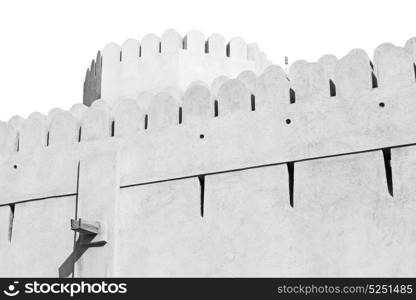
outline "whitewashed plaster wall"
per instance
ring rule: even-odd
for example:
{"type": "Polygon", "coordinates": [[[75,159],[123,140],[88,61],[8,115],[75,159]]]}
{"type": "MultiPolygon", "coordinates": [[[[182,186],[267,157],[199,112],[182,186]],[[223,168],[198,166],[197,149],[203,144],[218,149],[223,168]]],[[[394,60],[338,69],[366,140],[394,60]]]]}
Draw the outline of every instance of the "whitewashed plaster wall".
{"type": "MultiPolygon", "coordinates": [[[[68,111],[53,109],[46,117],[35,112],[26,119],[17,116],[0,124],[0,266],[0,276],[224,276],[416,276],[416,212],[414,183],[416,175],[416,83],[414,65],[416,58],[416,39],[412,38],[403,48],[384,43],[376,49],[372,62],[364,51],[355,49],[340,59],[328,54],[315,62],[300,61],[293,64],[288,75],[280,67],[272,65],[259,72],[243,64],[241,72],[220,74],[216,71],[184,87],[194,75],[173,76],[173,86],[184,88],[182,94],[171,88],[158,92],[153,91],[125,99],[117,92],[116,100],[97,99],[89,108],[77,103],[68,111]],[[103,240],[108,243],[88,247],[79,244],[70,228],[70,218],[83,218],[101,222],[102,232],[91,242],[103,240]]],[[[135,95],[141,88],[128,79],[104,79],[106,57],[109,50],[120,49],[113,45],[103,51],[103,96],[115,88],[130,90],[135,95]]],[[[189,75],[187,52],[194,46],[189,38],[187,47],[172,64],[189,75]]],[[[161,71],[157,66],[148,80],[157,82],[161,71]]],[[[144,40],[156,47],[156,38],[152,35],[144,40]]],[[[179,38],[173,43],[171,35],[172,48],[177,50],[179,38]]],[[[141,42],[142,58],[148,52],[141,42]]],[[[137,47],[138,43],[130,41],[128,45],[137,47]]],[[[120,69],[125,62],[118,60],[120,69]]]]}

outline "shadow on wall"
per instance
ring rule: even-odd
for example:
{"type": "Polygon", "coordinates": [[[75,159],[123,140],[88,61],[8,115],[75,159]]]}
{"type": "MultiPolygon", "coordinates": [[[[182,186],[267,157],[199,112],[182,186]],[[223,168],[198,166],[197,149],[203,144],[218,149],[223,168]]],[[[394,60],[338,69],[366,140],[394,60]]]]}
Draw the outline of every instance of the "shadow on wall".
{"type": "Polygon", "coordinates": [[[91,106],[94,101],[101,98],[101,87],[102,61],[102,57],[100,51],[98,51],[97,55],[95,60],[92,60],[90,68],[87,70],[84,83],[83,96],[83,104],[87,106],[91,106]]]}
{"type": "Polygon", "coordinates": [[[74,244],[74,248],[72,253],[70,254],[59,268],[58,270],[60,278],[68,278],[72,273],[72,277],[74,277],[74,265],[78,260],[89,248],[94,247],[100,247],[104,246],[106,242],[92,242],[96,235],[87,235],[81,234],[74,244]]]}

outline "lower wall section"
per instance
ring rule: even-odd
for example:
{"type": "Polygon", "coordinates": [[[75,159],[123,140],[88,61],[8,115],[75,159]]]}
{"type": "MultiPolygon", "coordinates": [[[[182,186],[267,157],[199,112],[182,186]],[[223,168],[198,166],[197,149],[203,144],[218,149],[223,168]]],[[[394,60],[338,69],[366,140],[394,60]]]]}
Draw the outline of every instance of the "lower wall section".
{"type": "MultiPolygon", "coordinates": [[[[64,197],[16,204],[15,207],[11,242],[7,242],[6,254],[0,261],[0,276],[15,277],[58,277],[60,267],[72,253],[74,242],[74,235],[70,228],[70,219],[74,217],[75,209],[75,197],[64,197]]],[[[0,207],[0,211],[10,210],[8,206],[0,207]]],[[[0,223],[4,228],[3,219],[0,223]]],[[[3,234],[0,237],[4,240],[3,234]]],[[[1,244],[3,249],[3,242],[1,244]]]]}
{"type": "Polygon", "coordinates": [[[205,250],[200,241],[207,236],[203,220],[200,215],[200,193],[198,179],[194,178],[186,180],[174,181],[157,184],[121,189],[119,205],[116,256],[118,267],[115,276],[197,276],[205,273],[210,262],[204,255],[205,250]]]}
{"type": "Polygon", "coordinates": [[[382,151],[366,153],[304,162],[295,165],[295,206],[296,216],[293,220],[293,228],[292,235],[297,238],[297,248],[300,254],[297,259],[304,268],[298,275],[307,276],[396,276],[415,275],[415,269],[408,266],[415,262],[416,258],[411,256],[409,250],[415,249],[416,239],[409,236],[407,231],[416,225],[416,219],[403,219],[409,212],[401,203],[389,195],[387,185],[382,151]]]}
{"type": "Polygon", "coordinates": [[[413,147],[407,147],[392,149],[391,152],[393,175],[394,189],[394,198],[400,203],[409,207],[416,208],[416,148],[414,145],[413,147]]]}
{"type": "Polygon", "coordinates": [[[108,224],[107,244],[93,248],[85,246],[85,251],[73,255],[74,237],[69,221],[75,215],[76,196],[50,199],[15,204],[14,214],[10,206],[0,206],[0,276],[69,276],[73,269],[74,261],[78,259],[76,277],[88,274],[106,274],[102,276],[178,277],[189,276],[206,277],[237,276],[241,277],[262,276],[305,276],[309,277],[350,276],[416,276],[416,173],[416,147],[391,149],[392,184],[387,178],[389,173],[389,156],[378,151],[298,162],[294,163],[293,174],[286,164],[205,176],[122,188],[118,189],[118,180],[108,175],[116,173],[116,163],[112,155],[81,165],[78,215],[108,224]],[[100,168],[107,162],[108,169],[100,168]]]}
{"type": "Polygon", "coordinates": [[[286,266],[285,253],[289,250],[288,243],[283,238],[286,234],[290,220],[290,211],[287,174],[286,166],[278,166],[210,176],[205,177],[204,213],[201,217],[201,182],[196,178],[122,189],[119,205],[119,238],[117,247],[118,271],[117,276],[229,276],[274,275],[273,271],[279,270],[286,266]]]}
{"type": "MultiPolygon", "coordinates": [[[[287,165],[283,165],[205,176],[204,214],[201,218],[201,197],[200,182],[196,178],[125,188],[121,190],[118,215],[117,276],[416,276],[415,206],[412,198],[415,192],[394,198],[389,194],[382,151],[380,151],[294,163],[294,207],[289,204],[289,177],[287,165]]],[[[398,182],[403,176],[393,164],[395,191],[400,188],[398,182]]]]}
{"type": "Polygon", "coordinates": [[[210,259],[212,263],[209,272],[202,275],[215,276],[283,276],[292,272],[295,267],[290,248],[293,243],[293,238],[289,235],[293,211],[290,205],[289,196],[288,171],[286,165],[255,169],[217,175],[206,177],[206,221],[209,227],[209,234],[204,246],[209,249],[210,259]]]}
{"type": "Polygon", "coordinates": [[[10,206],[6,205],[8,206],[1,206],[0,209],[0,258],[1,256],[0,263],[0,277],[4,272],[6,275],[6,270],[5,270],[1,267],[4,262],[4,258],[7,258],[8,253],[10,246],[10,231],[11,211],[10,206]]]}

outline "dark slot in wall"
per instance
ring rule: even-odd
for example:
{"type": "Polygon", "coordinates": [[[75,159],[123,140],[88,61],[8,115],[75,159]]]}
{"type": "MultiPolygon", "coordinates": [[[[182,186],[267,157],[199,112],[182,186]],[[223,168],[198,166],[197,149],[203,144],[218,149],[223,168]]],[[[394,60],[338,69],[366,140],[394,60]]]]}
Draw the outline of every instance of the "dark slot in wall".
{"type": "Polygon", "coordinates": [[[289,91],[290,92],[289,97],[290,95],[290,104],[292,104],[296,102],[296,97],[295,92],[291,87],[289,91]]]}
{"type": "Polygon", "coordinates": [[[115,133],[115,122],[114,119],[111,123],[110,136],[113,137],[114,137],[115,133]]]}
{"type": "Polygon", "coordinates": [[[382,150],[384,162],[386,179],[386,182],[389,194],[393,197],[393,181],[392,177],[391,158],[391,148],[383,148],[382,150]]]}
{"type": "Polygon", "coordinates": [[[370,66],[372,70],[374,70],[374,66],[372,62],[373,61],[369,61],[370,66]]]}
{"type": "Polygon", "coordinates": [[[78,138],[78,142],[81,142],[82,130],[82,126],[79,127],[78,138]]]}
{"type": "Polygon", "coordinates": [[[9,215],[9,222],[8,235],[8,239],[10,243],[12,240],[13,230],[13,226],[15,211],[15,204],[10,204],[9,206],[10,210],[9,215]]]}
{"type": "Polygon", "coordinates": [[[182,41],[182,49],[186,50],[187,48],[187,36],[185,36],[182,41]]]}
{"type": "Polygon", "coordinates": [[[256,107],[255,102],[255,95],[253,94],[251,94],[251,110],[254,111],[255,111],[256,107]]]}
{"type": "Polygon", "coordinates": [[[203,175],[199,175],[198,178],[200,186],[200,211],[201,217],[204,217],[204,207],[205,189],[205,176],[203,175]]]}
{"type": "Polygon", "coordinates": [[[413,66],[415,78],[416,81],[416,65],[414,62],[413,66]]]}
{"type": "Polygon", "coordinates": [[[215,100],[214,105],[214,117],[218,117],[219,110],[218,107],[218,100],[215,100]]]}
{"type": "Polygon", "coordinates": [[[289,193],[289,202],[291,207],[294,207],[294,162],[289,162],[287,163],[288,175],[289,193]]]}
{"type": "Polygon", "coordinates": [[[329,80],[330,92],[330,97],[332,97],[336,96],[336,87],[333,81],[331,80],[329,80]]]}
{"type": "Polygon", "coordinates": [[[19,152],[20,148],[20,135],[18,132],[17,137],[16,148],[16,152],[19,152]]]}
{"type": "Polygon", "coordinates": [[[208,39],[205,43],[205,50],[204,48],[205,52],[206,53],[208,54],[209,52],[209,43],[208,39]]]}
{"type": "Polygon", "coordinates": [[[372,83],[372,88],[378,88],[378,82],[376,77],[374,73],[375,72],[370,73],[372,74],[372,79],[371,77],[372,83]]]}
{"type": "Polygon", "coordinates": [[[231,51],[229,42],[226,47],[226,57],[230,57],[231,51]]]}

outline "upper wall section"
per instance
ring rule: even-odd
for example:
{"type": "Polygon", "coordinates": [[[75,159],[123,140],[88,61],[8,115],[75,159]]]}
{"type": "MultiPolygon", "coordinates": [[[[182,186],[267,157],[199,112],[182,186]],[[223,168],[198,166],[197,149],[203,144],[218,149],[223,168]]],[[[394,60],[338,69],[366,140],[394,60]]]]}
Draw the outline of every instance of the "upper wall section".
{"type": "Polygon", "coordinates": [[[235,77],[244,70],[250,70],[259,75],[271,63],[256,44],[247,44],[243,39],[236,37],[227,42],[222,36],[216,34],[206,37],[200,32],[193,30],[189,32],[183,37],[173,29],[165,31],[160,37],[153,34],[146,35],[139,41],[135,39],[128,39],[120,46],[114,43],[110,43],[104,47],[103,51],[98,53],[87,72],[84,84],[84,96],[83,103],[88,106],[97,99],[102,99],[112,106],[120,99],[125,98],[138,99],[141,93],[148,92],[155,94],[167,88],[174,88],[181,91],[185,91],[189,84],[195,81],[202,81],[210,86],[214,79],[220,76],[235,77]]]}
{"type": "MultiPolygon", "coordinates": [[[[159,92],[145,92],[135,97],[119,99],[111,105],[103,99],[96,101],[89,107],[78,103],[68,111],[54,109],[46,116],[34,112],[26,119],[16,116],[7,123],[0,122],[0,162],[20,155],[37,153],[51,146],[86,145],[89,141],[104,140],[137,141],[144,150],[142,158],[158,153],[153,149],[163,149],[162,158],[171,158],[166,149],[171,146],[172,153],[184,155],[184,161],[189,161],[193,157],[206,159],[215,171],[213,160],[224,159],[218,165],[236,158],[244,162],[236,167],[247,167],[247,161],[253,165],[274,163],[278,161],[289,161],[403,145],[416,144],[416,104],[414,100],[416,96],[416,38],[411,38],[403,48],[386,43],[377,47],[372,60],[363,50],[355,49],[339,59],[332,55],[325,55],[316,62],[297,61],[291,67],[288,76],[280,66],[271,65],[259,74],[247,69],[234,76],[217,76],[210,85],[202,81],[194,81],[182,91],[176,87],[167,87],[159,92]],[[255,150],[262,152],[254,158],[249,157],[244,161],[244,155],[254,155],[255,150]],[[195,136],[203,147],[191,143],[195,136]],[[150,145],[151,152],[143,145],[150,145]],[[203,151],[197,155],[194,151],[203,151]]],[[[102,59],[99,55],[89,72],[92,84],[99,68],[96,62],[102,60],[104,66],[106,49],[102,59]]],[[[185,42],[186,51],[196,51],[188,36],[185,42]]],[[[228,52],[243,58],[244,51],[239,52],[230,46],[228,52]]],[[[167,51],[179,45],[170,43],[161,44],[167,51]]],[[[141,57],[149,56],[141,45],[141,57]]],[[[214,54],[219,49],[208,43],[214,54]]],[[[124,50],[124,58],[128,61],[128,56],[124,50]]],[[[159,159],[149,158],[150,163],[159,159]]],[[[118,62],[120,68],[124,65],[118,62]]]]}

